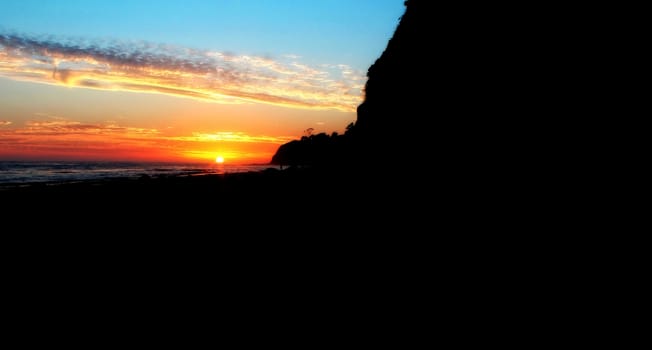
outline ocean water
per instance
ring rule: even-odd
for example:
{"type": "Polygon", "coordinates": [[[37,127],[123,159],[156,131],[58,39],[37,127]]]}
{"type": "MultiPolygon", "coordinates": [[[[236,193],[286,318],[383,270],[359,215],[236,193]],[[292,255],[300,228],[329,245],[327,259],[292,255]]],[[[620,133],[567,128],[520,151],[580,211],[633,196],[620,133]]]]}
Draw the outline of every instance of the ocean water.
{"type": "Polygon", "coordinates": [[[89,180],[97,180],[113,178],[138,178],[144,175],[152,177],[171,176],[196,176],[208,174],[219,174],[254,171],[261,171],[275,166],[264,164],[239,165],[210,163],[191,163],[187,164],[175,163],[147,163],[125,162],[34,162],[0,161],[0,184],[7,184],[43,182],[71,182],[89,180]]]}

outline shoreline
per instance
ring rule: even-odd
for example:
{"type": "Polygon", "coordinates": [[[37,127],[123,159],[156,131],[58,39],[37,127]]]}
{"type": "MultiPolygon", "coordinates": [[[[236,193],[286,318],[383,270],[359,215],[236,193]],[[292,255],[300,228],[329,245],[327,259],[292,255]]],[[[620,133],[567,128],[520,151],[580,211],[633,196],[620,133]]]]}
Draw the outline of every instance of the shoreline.
{"type": "Polygon", "coordinates": [[[267,164],[225,164],[160,163],[110,162],[61,162],[57,161],[37,162],[22,162],[0,161],[0,186],[13,186],[25,184],[30,185],[40,183],[58,183],[99,180],[127,177],[136,179],[145,176],[153,177],[170,176],[214,174],[219,174],[265,170],[274,166],[267,164]]]}
{"type": "Polygon", "coordinates": [[[340,181],[346,182],[347,175],[352,175],[352,171],[305,167],[287,167],[281,170],[273,165],[263,170],[242,172],[210,173],[200,171],[180,174],[159,174],[152,176],[145,174],[135,177],[110,177],[98,179],[65,180],[61,181],[17,182],[0,183],[0,196],[16,194],[17,195],[95,195],[99,194],[111,196],[120,194],[131,196],[142,194],[154,194],[167,193],[171,195],[176,195],[241,193],[250,195],[257,193],[261,195],[272,193],[292,192],[301,191],[303,186],[321,185],[327,188],[340,185],[340,181]]]}
{"type": "Polygon", "coordinates": [[[283,170],[272,168],[255,172],[130,179],[120,178],[62,183],[43,183],[14,187],[0,186],[0,206],[5,224],[16,222],[22,231],[52,234],[54,228],[61,229],[64,235],[69,232],[84,232],[93,235],[100,232],[114,233],[140,239],[146,235],[170,234],[175,237],[187,235],[221,237],[233,234],[245,238],[253,232],[268,235],[302,232],[308,235],[311,227],[320,227],[327,232],[344,233],[336,228],[355,220],[363,224],[372,218],[390,219],[395,215],[392,208],[403,201],[396,201],[395,193],[398,188],[403,192],[406,183],[378,175],[383,172],[344,167],[295,168],[290,167],[283,170]]]}

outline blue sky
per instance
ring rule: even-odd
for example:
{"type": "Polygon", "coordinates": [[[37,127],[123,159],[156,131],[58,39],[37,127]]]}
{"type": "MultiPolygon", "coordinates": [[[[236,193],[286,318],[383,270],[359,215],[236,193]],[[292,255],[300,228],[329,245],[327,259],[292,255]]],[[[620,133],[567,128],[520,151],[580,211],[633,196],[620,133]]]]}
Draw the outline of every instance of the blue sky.
{"type": "Polygon", "coordinates": [[[153,0],[3,0],[0,15],[0,29],[35,35],[47,34],[61,36],[126,40],[140,40],[194,48],[225,51],[237,54],[249,54],[273,57],[284,54],[297,54],[307,63],[332,62],[348,64],[358,69],[368,67],[379,55],[386,45],[404,9],[403,0],[187,0],[181,1],[153,0]]]}

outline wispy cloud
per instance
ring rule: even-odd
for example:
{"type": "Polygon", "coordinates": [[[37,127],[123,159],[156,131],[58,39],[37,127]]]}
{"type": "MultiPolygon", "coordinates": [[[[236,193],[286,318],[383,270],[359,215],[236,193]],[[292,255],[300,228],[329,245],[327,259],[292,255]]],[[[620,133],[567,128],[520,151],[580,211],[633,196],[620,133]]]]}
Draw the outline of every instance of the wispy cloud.
{"type": "Polygon", "coordinates": [[[4,121],[0,120],[0,126],[7,126],[11,124],[13,123],[10,121],[4,121]]]}
{"type": "Polygon", "coordinates": [[[286,137],[276,137],[260,135],[256,136],[248,135],[242,132],[217,132],[215,133],[193,133],[192,136],[184,136],[170,137],[167,139],[178,141],[208,142],[227,141],[227,142],[266,143],[281,144],[289,141],[294,138],[290,136],[286,137]]]}
{"type": "Polygon", "coordinates": [[[303,108],[330,109],[353,111],[361,101],[365,76],[343,64],[325,64],[314,67],[299,62],[300,57],[293,55],[284,55],[276,59],[211,51],[206,51],[141,42],[75,39],[49,36],[30,36],[21,34],[0,32],[0,76],[36,82],[100,89],[159,93],[194,98],[222,103],[245,103],[249,101],[303,108]]]}
{"type": "Polygon", "coordinates": [[[135,136],[140,137],[148,135],[156,135],[160,133],[157,129],[150,129],[119,126],[114,124],[86,124],[79,122],[65,120],[34,121],[27,121],[24,127],[11,131],[15,135],[39,135],[60,136],[83,135],[98,137],[109,135],[118,135],[127,137],[131,137],[135,136]]]}

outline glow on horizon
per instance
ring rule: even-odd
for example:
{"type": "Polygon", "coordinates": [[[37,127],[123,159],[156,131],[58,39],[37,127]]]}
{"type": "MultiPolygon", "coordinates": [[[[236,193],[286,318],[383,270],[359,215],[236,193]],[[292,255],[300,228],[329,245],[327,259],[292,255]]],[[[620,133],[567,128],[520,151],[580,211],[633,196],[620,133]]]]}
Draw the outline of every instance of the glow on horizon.
{"type": "Polygon", "coordinates": [[[249,136],[241,132],[219,132],[208,134],[197,134],[186,136],[166,136],[161,130],[120,126],[116,124],[83,124],[79,122],[60,119],[47,121],[28,121],[23,128],[8,130],[0,129],[0,158],[13,159],[12,154],[17,154],[21,150],[29,150],[30,158],[39,159],[50,158],[54,153],[63,159],[76,158],[86,160],[102,159],[113,160],[162,161],[168,160],[181,161],[214,159],[218,150],[224,158],[233,159],[235,163],[261,163],[269,161],[269,153],[274,152],[279,145],[289,141],[294,137],[249,136]]]}

